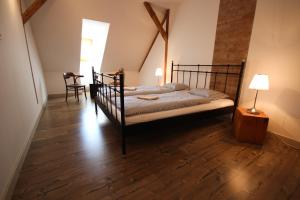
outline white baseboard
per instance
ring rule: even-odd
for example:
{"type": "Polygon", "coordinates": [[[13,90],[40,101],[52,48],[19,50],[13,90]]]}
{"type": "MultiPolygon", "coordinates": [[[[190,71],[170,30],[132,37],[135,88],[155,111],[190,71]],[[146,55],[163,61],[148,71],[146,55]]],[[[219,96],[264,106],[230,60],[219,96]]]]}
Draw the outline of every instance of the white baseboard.
{"type": "MultiPolygon", "coordinates": [[[[65,98],[65,95],[67,94],[63,93],[61,94],[48,94],[48,99],[63,98],[65,98]]],[[[68,97],[74,97],[75,95],[75,93],[71,92],[68,94],[68,97]]],[[[80,90],[79,95],[83,95],[83,91],[82,93],[80,90]]],[[[90,90],[86,90],[87,94],[89,91],[90,90]]]]}
{"type": "Polygon", "coordinates": [[[296,140],[297,139],[291,138],[286,136],[275,132],[270,132],[273,134],[277,136],[281,139],[281,141],[287,145],[292,147],[296,149],[300,149],[300,141],[296,140]]]}
{"type": "Polygon", "coordinates": [[[1,197],[0,199],[10,200],[11,199],[16,185],[24,162],[30,147],[32,141],[37,129],[38,125],[47,105],[47,100],[42,107],[42,108],[34,125],[34,127],[30,135],[29,139],[26,144],[23,151],[20,155],[14,171],[12,175],[9,180],[10,180],[5,189],[3,195],[2,199],[1,197]]]}

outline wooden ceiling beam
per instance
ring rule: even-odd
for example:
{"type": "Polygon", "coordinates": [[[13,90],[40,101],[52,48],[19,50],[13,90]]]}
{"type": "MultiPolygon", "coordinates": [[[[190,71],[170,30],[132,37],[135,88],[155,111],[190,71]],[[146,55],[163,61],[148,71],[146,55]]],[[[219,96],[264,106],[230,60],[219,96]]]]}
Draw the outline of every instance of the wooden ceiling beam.
{"type": "Polygon", "coordinates": [[[25,24],[39,9],[40,8],[42,7],[47,0],[36,0],[25,10],[26,11],[22,13],[23,24],[25,24]]]}
{"type": "MultiPolygon", "coordinates": [[[[154,38],[155,39],[153,39],[151,44],[150,47],[149,47],[145,57],[144,58],[142,63],[139,69],[139,73],[140,72],[150,52],[160,32],[158,30],[154,38]]],[[[167,11],[161,23],[159,23],[163,26],[166,21],[169,14],[167,11]]]]}
{"type": "Polygon", "coordinates": [[[165,48],[164,63],[163,82],[166,83],[167,67],[168,56],[168,52],[169,36],[169,24],[170,10],[167,10],[166,13],[166,28],[167,40],[165,42],[165,48]]]}
{"type": "Polygon", "coordinates": [[[167,41],[168,37],[167,33],[166,32],[163,27],[159,21],[159,20],[152,7],[149,2],[144,2],[144,6],[145,6],[150,16],[155,24],[157,28],[161,34],[164,40],[167,41]]]}

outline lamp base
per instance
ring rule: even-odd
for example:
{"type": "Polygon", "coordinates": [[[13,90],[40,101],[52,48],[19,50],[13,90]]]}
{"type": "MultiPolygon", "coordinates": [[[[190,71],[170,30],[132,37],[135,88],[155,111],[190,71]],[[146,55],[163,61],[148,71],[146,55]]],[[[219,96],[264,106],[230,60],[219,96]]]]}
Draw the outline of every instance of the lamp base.
{"type": "Polygon", "coordinates": [[[254,115],[258,115],[261,113],[257,110],[255,109],[257,108],[252,107],[254,108],[247,109],[247,112],[254,115]]]}

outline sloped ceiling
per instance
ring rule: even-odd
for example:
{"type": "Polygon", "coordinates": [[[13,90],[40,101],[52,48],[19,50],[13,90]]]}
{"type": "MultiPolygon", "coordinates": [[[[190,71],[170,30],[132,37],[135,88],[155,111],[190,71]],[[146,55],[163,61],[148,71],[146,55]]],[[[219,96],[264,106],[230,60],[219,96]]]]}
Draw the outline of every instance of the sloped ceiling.
{"type": "MultiPolygon", "coordinates": [[[[102,71],[114,71],[121,67],[127,70],[138,70],[156,31],[156,28],[143,5],[144,0],[50,0],[31,18],[31,24],[44,69],[47,72],[79,71],[81,32],[81,20],[84,18],[102,21],[111,23],[110,29],[102,66],[102,71]]],[[[164,11],[164,8],[168,8],[181,2],[184,0],[149,0],[156,5],[155,9],[161,19],[164,11]]],[[[30,0],[26,3],[28,4],[33,0],[30,0]]]]}

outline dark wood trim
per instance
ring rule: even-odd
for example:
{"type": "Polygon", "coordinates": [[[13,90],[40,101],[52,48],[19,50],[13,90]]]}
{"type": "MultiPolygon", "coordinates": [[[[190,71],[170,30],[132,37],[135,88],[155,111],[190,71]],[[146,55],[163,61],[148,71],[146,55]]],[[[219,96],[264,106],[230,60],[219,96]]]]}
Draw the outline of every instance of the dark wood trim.
{"type": "Polygon", "coordinates": [[[159,31],[164,39],[166,41],[168,38],[167,34],[163,27],[159,21],[159,20],[152,7],[150,3],[148,2],[144,2],[144,6],[145,6],[148,12],[156,26],[159,31]]]}
{"type": "Polygon", "coordinates": [[[174,65],[174,61],[172,59],[171,66],[171,82],[173,82],[173,75],[174,65]]]}
{"type": "Polygon", "coordinates": [[[22,13],[23,24],[24,24],[39,10],[44,4],[47,0],[36,0],[25,10],[26,11],[22,13]]]}
{"type": "MultiPolygon", "coordinates": [[[[149,55],[152,48],[160,32],[158,30],[154,38],[153,39],[151,44],[147,51],[146,56],[145,56],[139,69],[139,73],[140,72],[148,56],[149,55]]],[[[166,13],[163,20],[162,19],[161,25],[163,25],[166,21],[167,17],[167,13],[166,13]]]]}
{"type": "Polygon", "coordinates": [[[125,128],[126,124],[125,119],[125,108],[124,91],[124,86],[125,76],[123,71],[119,74],[120,80],[120,102],[121,120],[121,125],[122,143],[122,153],[125,154],[126,154],[126,133],[125,128]]]}
{"type": "Polygon", "coordinates": [[[163,77],[163,82],[166,83],[166,76],[168,56],[168,47],[169,29],[169,22],[170,10],[168,9],[165,14],[164,19],[162,23],[159,23],[159,22],[158,18],[149,2],[144,2],[144,4],[148,12],[156,26],[158,30],[158,31],[154,39],[151,44],[150,48],[149,48],[145,58],[144,59],[140,68],[139,71],[140,72],[151,50],[157,38],[160,32],[165,42],[164,62],[163,77]],[[164,30],[163,25],[164,25],[164,21],[166,21],[166,30],[164,30]]]}
{"type": "Polygon", "coordinates": [[[164,72],[163,78],[163,82],[166,83],[166,77],[168,57],[168,52],[169,36],[169,22],[170,10],[167,10],[166,13],[167,18],[166,21],[166,27],[167,39],[165,41],[165,48],[164,63],[164,67],[163,74],[164,72]]]}
{"type": "Polygon", "coordinates": [[[164,20],[160,23],[157,16],[154,11],[150,3],[148,2],[144,2],[144,4],[149,14],[156,26],[158,30],[150,46],[139,70],[139,73],[143,67],[148,56],[159,34],[159,32],[165,41],[165,45],[164,62],[164,67],[163,72],[164,70],[163,78],[163,82],[166,83],[167,73],[168,54],[169,38],[169,26],[170,12],[169,8],[168,11],[167,9],[164,18],[164,20]],[[166,22],[166,30],[164,30],[164,27],[163,27],[165,20],[166,22]]]}

